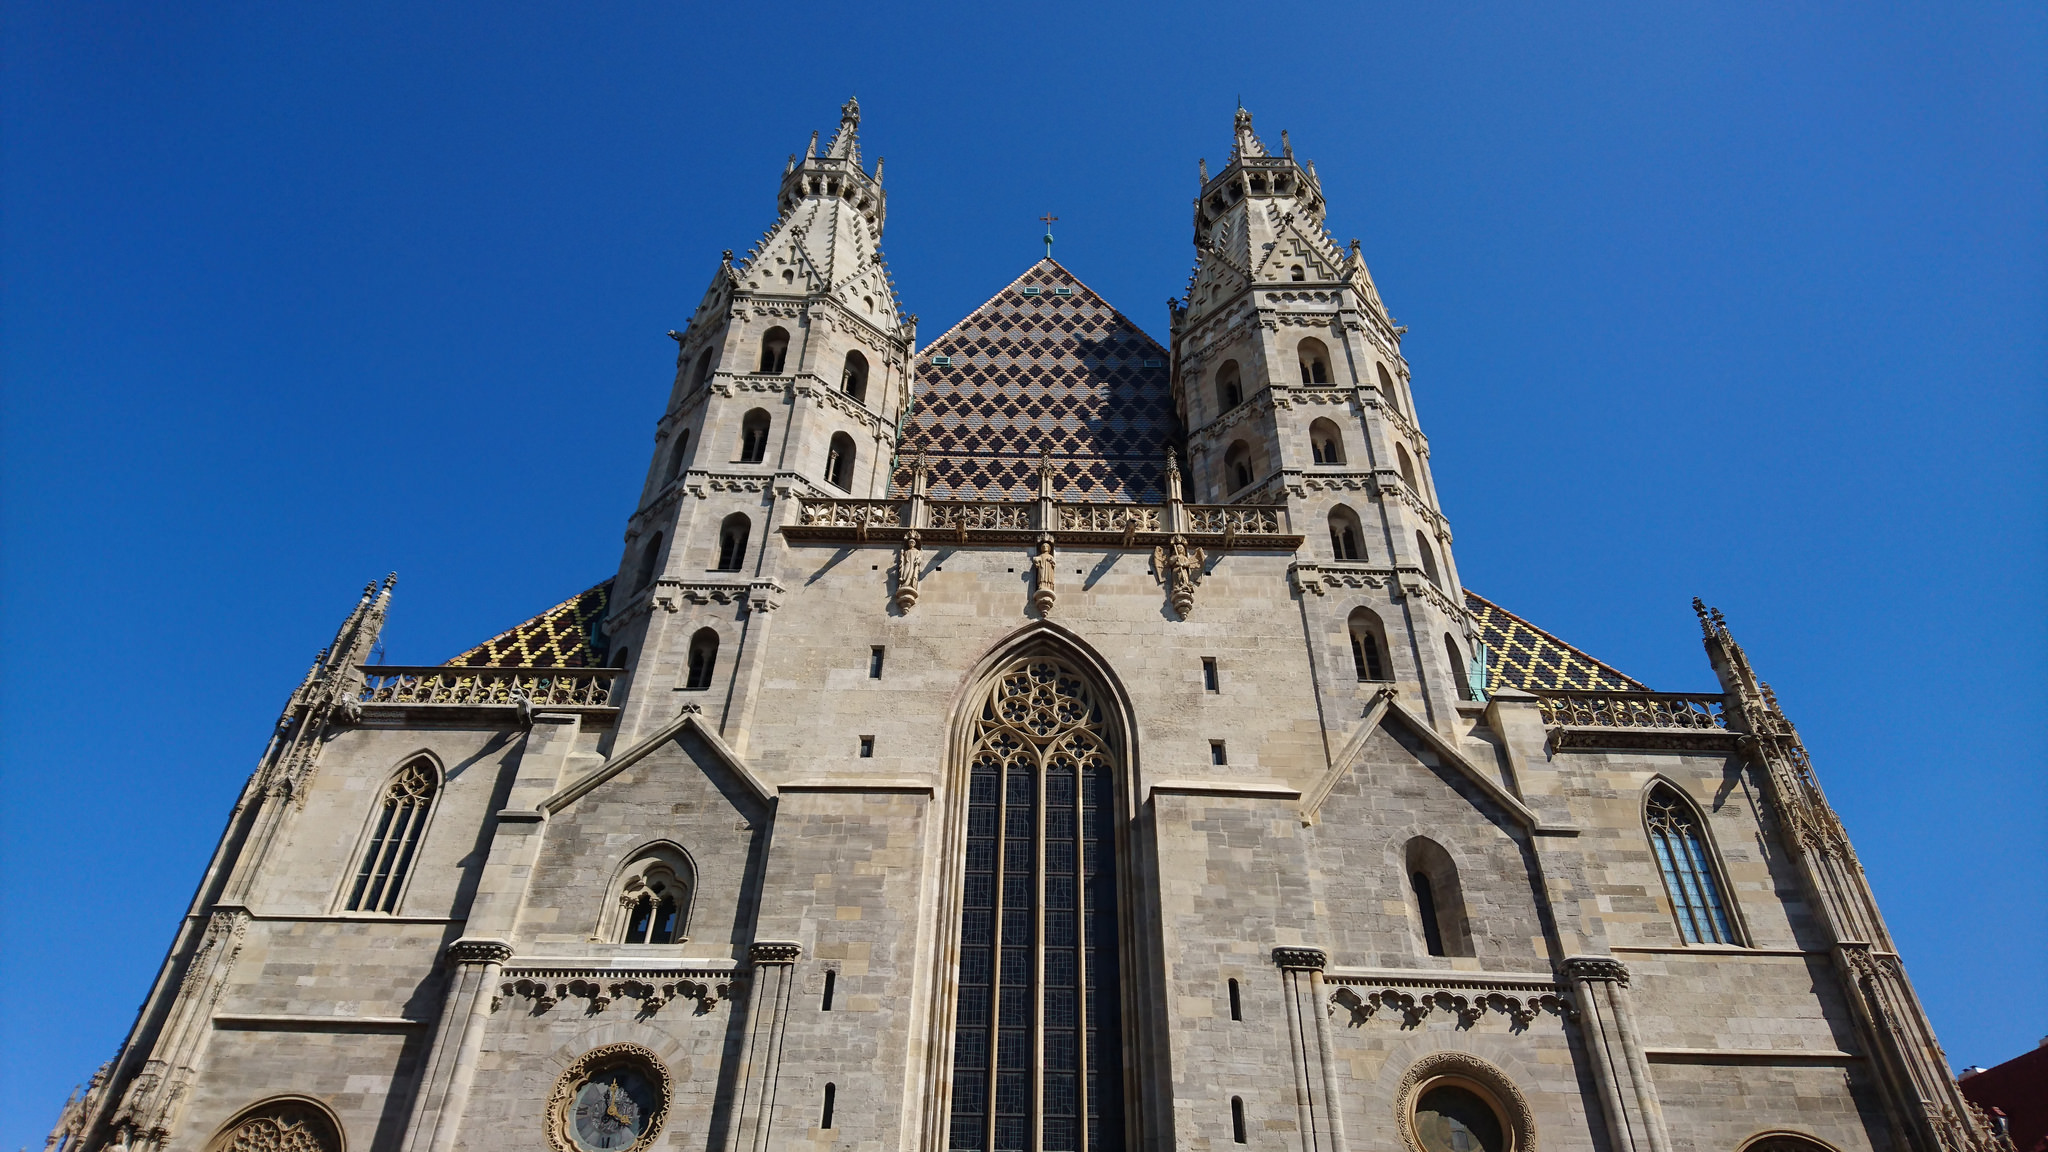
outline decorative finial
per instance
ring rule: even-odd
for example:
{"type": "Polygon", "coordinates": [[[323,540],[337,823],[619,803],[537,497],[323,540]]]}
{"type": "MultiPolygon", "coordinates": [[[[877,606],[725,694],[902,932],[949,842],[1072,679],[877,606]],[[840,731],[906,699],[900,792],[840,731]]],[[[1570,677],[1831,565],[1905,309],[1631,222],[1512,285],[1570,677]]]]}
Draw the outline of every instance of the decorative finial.
{"type": "Polygon", "coordinates": [[[724,263],[728,265],[732,262],[733,255],[733,251],[728,249],[723,251],[722,256],[724,263]]]}
{"type": "Polygon", "coordinates": [[[1357,257],[1360,252],[1360,243],[1359,239],[1354,237],[1349,240],[1349,249],[1352,256],[1357,257]]]}
{"type": "Polygon", "coordinates": [[[1281,137],[1283,144],[1283,154],[1287,159],[1292,159],[1293,155],[1290,136],[1288,130],[1283,129],[1281,133],[1281,137]]]}
{"type": "Polygon", "coordinates": [[[881,185],[883,173],[884,157],[878,157],[876,166],[872,178],[877,185],[881,185]]]}
{"type": "Polygon", "coordinates": [[[785,175],[793,172],[796,166],[796,154],[789,154],[785,169],[785,175]]]}
{"type": "Polygon", "coordinates": [[[1046,230],[1043,240],[1046,247],[1046,259],[1052,259],[1054,238],[1051,225],[1059,219],[1049,213],[1038,218],[1046,224],[1046,230]]]}
{"type": "Polygon", "coordinates": [[[819,131],[814,130],[811,136],[810,142],[807,151],[807,156],[816,157],[818,146],[819,131]]]}
{"type": "Polygon", "coordinates": [[[1198,162],[1198,169],[1201,184],[1205,186],[1209,179],[1206,158],[1201,158],[1198,162]]]}

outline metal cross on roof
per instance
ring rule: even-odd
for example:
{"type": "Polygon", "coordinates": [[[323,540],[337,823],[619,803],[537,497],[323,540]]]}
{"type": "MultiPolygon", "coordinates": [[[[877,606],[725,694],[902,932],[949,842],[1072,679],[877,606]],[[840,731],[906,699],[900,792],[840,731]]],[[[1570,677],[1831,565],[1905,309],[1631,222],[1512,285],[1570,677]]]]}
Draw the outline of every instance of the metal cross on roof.
{"type": "Polygon", "coordinates": [[[1046,248],[1046,258],[1052,258],[1054,238],[1051,225],[1060,218],[1047,213],[1039,218],[1046,226],[1046,232],[1043,238],[1046,248]]]}

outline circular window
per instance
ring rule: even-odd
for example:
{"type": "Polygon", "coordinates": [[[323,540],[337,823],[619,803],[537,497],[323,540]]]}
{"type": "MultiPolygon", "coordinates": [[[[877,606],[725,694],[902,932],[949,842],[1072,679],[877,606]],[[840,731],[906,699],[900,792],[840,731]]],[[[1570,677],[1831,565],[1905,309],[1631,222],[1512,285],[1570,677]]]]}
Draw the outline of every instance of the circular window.
{"type": "Polygon", "coordinates": [[[1535,1152],[1535,1130],[1524,1096],[1504,1072],[1480,1058],[1464,1053],[1439,1051],[1416,1062],[1404,1075],[1397,1095],[1396,1116],[1403,1140],[1412,1152],[1535,1152]]]}
{"type": "Polygon", "coordinates": [[[1426,1152],[1506,1152],[1503,1128],[1496,1110],[1486,1098],[1467,1087],[1452,1083],[1441,1083],[1424,1091],[1417,1100],[1413,1121],[1417,1138],[1426,1152]]]}
{"type": "Polygon", "coordinates": [[[636,1044],[620,1044],[596,1049],[576,1061],[563,1073],[550,1100],[549,1142],[560,1152],[638,1152],[648,1146],[661,1129],[670,1100],[670,1074],[653,1052],[636,1044]]]}

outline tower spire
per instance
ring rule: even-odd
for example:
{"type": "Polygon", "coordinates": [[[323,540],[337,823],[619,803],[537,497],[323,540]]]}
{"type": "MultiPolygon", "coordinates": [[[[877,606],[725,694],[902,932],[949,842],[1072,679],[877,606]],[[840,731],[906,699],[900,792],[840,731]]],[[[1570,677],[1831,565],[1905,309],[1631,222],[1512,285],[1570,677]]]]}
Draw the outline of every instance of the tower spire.
{"type": "Polygon", "coordinates": [[[858,144],[858,131],[860,112],[857,99],[851,97],[842,105],[840,125],[827,147],[826,156],[833,158],[847,159],[857,166],[860,162],[858,144]]]}

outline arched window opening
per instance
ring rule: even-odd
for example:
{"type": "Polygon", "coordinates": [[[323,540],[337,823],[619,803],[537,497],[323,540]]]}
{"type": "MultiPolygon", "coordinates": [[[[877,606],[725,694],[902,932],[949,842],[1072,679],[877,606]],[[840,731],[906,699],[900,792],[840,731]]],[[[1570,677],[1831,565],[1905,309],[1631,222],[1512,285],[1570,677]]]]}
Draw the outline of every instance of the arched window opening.
{"type": "Polygon", "coordinates": [[[655,532],[641,553],[635,574],[634,591],[642,590],[651,585],[658,573],[664,539],[661,533],[655,532]]]}
{"type": "Polygon", "coordinates": [[[680,431],[669,456],[667,475],[667,482],[672,483],[683,473],[687,459],[687,453],[689,438],[689,431],[685,429],[680,431]]]}
{"type": "Polygon", "coordinates": [[[1717,879],[1717,870],[1696,811],[1690,802],[1668,784],[1660,784],[1650,792],[1646,805],[1646,817],[1652,846],[1683,940],[1687,943],[1733,944],[1737,942],[1717,879]]]}
{"type": "Polygon", "coordinates": [[[1460,700],[1470,701],[1475,699],[1470,682],[1470,668],[1465,661],[1455,638],[1447,632],[1444,637],[1447,660],[1449,663],[1450,673],[1460,700]]]}
{"type": "Polygon", "coordinates": [[[293,1096],[263,1102],[244,1110],[223,1127],[206,1146],[207,1152],[342,1152],[343,1142],[338,1124],[326,1108],[310,1100],[293,1096]]]}
{"type": "Polygon", "coordinates": [[[793,284],[795,277],[794,269],[786,268],[782,272],[782,276],[783,282],[787,285],[793,284]]]}
{"type": "Polygon", "coordinates": [[[401,768],[387,787],[376,813],[345,905],[349,912],[395,913],[438,789],[438,773],[432,761],[420,756],[401,768]]]}
{"type": "Polygon", "coordinates": [[[1356,676],[1359,681],[1388,681],[1384,629],[1378,618],[1369,610],[1361,607],[1353,610],[1348,619],[1347,626],[1356,676]]]}
{"type": "Polygon", "coordinates": [[[1296,264],[1291,267],[1290,272],[1290,280],[1293,282],[1302,282],[1306,280],[1305,270],[1302,265],[1296,264]]]}
{"type": "Polygon", "coordinates": [[[1510,1152],[1504,1126],[1497,1109],[1469,1085],[1452,1081],[1439,1083],[1424,1090],[1417,1100],[1413,1116],[1414,1133],[1425,1152],[1510,1152]]]}
{"type": "Polygon", "coordinates": [[[661,846],[642,851],[622,872],[617,888],[618,925],[613,938],[625,944],[675,944],[685,942],[694,883],[694,871],[687,857],[673,847],[661,846]]]}
{"type": "Polygon", "coordinates": [[[765,410],[756,408],[747,412],[743,418],[741,428],[740,463],[760,463],[764,460],[768,442],[770,423],[769,415],[765,410]]]}
{"type": "Polygon", "coordinates": [[[1442,584],[1437,565],[1436,559],[1424,533],[1419,529],[1416,536],[1420,562],[1426,577],[1432,584],[1441,588],[1442,584]]]}
{"type": "Polygon", "coordinates": [[[1247,1133],[1244,1106],[1241,1097],[1233,1096],[1231,1100],[1233,1142],[1237,1144],[1247,1144],[1247,1133]]]}
{"type": "Polygon", "coordinates": [[[1413,901],[1412,907],[1427,955],[1468,957],[1474,954],[1457,871],[1454,862],[1442,846],[1425,837],[1416,837],[1406,844],[1404,864],[1413,901]]]}
{"type": "Polygon", "coordinates": [[[1380,387],[1385,403],[1398,415],[1402,410],[1399,400],[1397,386],[1384,364],[1376,363],[1375,367],[1380,387]]]}
{"type": "Polygon", "coordinates": [[[735,513],[725,518],[720,529],[718,558],[716,569],[722,571],[740,571],[744,566],[750,532],[750,521],[744,513],[735,513]]]}
{"type": "Polygon", "coordinates": [[[688,652],[685,690],[708,690],[712,685],[720,638],[713,629],[707,627],[698,631],[692,638],[688,652]]]}
{"type": "Polygon", "coordinates": [[[855,458],[855,446],[852,438],[843,432],[833,434],[830,440],[825,468],[825,475],[828,482],[843,490],[850,491],[853,481],[855,458]]]}
{"type": "Polygon", "coordinates": [[[1319,418],[1311,423],[1309,431],[1313,462],[1322,465],[1340,465],[1345,463],[1341,433],[1334,421],[1324,418],[1319,418]]]}
{"type": "Polygon", "coordinates": [[[1347,506],[1339,505],[1330,512],[1328,519],[1334,559],[1342,561],[1359,561],[1365,559],[1365,551],[1363,545],[1363,529],[1355,513],[1347,506]]]}
{"type": "Polygon", "coordinates": [[[1241,404],[1243,400],[1242,374],[1238,362],[1234,360],[1226,360],[1218,370],[1216,377],[1216,393],[1219,413],[1226,412],[1241,404]]]}
{"type": "Polygon", "coordinates": [[[1410,489],[1420,495],[1420,489],[1417,479],[1417,473],[1411,456],[1404,445],[1396,443],[1397,457],[1400,471],[1404,481],[1410,489]]]}
{"type": "Polygon", "coordinates": [[[715,349],[706,347],[698,358],[690,380],[690,386],[692,390],[705,384],[711,375],[713,364],[715,349]]]}
{"type": "Polygon", "coordinates": [[[762,337],[758,370],[762,374],[781,374],[784,370],[784,366],[790,338],[786,329],[778,326],[769,329],[762,337]]]}
{"type": "Polygon", "coordinates": [[[842,391],[857,402],[864,402],[869,370],[868,361],[862,353],[856,350],[848,352],[843,366],[841,385],[842,391]]]}
{"type": "Polygon", "coordinates": [[[1081,1149],[1118,1152],[1123,1136],[1115,840],[1119,754],[1104,697],[1082,674],[1048,657],[1019,658],[1001,671],[979,707],[968,766],[966,850],[955,1021],[951,1148],[961,1150],[1081,1149]]]}
{"type": "Polygon", "coordinates": [[[1243,1020],[1240,987],[1237,979],[1232,978],[1228,980],[1228,996],[1230,1016],[1231,1021],[1241,1021],[1243,1020]]]}
{"type": "Polygon", "coordinates": [[[1325,344],[1317,338],[1311,337],[1302,340],[1298,347],[1302,384],[1321,384],[1330,382],[1329,355],[1325,344]]]}
{"type": "Polygon", "coordinates": [[[1254,479],[1250,448],[1245,442],[1240,440],[1233,443],[1224,456],[1226,491],[1234,493],[1248,487],[1254,479]]]}

